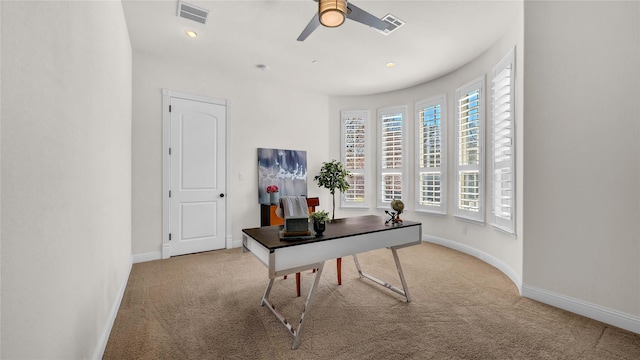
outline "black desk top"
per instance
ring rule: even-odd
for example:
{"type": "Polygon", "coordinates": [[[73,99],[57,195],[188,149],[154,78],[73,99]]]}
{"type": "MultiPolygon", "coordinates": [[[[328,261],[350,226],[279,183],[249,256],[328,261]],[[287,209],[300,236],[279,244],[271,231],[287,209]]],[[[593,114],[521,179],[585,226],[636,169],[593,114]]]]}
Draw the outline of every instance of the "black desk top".
{"type": "Polygon", "coordinates": [[[375,215],[362,216],[336,219],[326,224],[326,229],[322,236],[317,236],[313,238],[303,239],[281,239],[279,233],[283,226],[268,226],[264,227],[243,229],[242,232],[259,242],[271,252],[279,248],[335,239],[389,230],[406,227],[422,225],[421,223],[408,221],[395,225],[385,224],[385,218],[375,215]]]}

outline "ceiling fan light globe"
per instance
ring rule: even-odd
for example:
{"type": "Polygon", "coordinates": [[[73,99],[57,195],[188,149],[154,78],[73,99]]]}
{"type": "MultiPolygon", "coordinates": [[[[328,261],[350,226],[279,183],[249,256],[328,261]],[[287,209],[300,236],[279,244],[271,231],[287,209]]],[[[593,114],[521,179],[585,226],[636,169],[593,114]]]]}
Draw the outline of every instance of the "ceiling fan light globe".
{"type": "Polygon", "coordinates": [[[323,26],[328,27],[336,27],[341,25],[344,21],[345,17],[340,12],[331,10],[333,11],[328,11],[322,14],[320,18],[320,21],[323,26]]]}
{"type": "Polygon", "coordinates": [[[322,25],[326,27],[336,27],[341,25],[345,21],[347,9],[347,2],[344,0],[319,0],[319,20],[322,25]]]}

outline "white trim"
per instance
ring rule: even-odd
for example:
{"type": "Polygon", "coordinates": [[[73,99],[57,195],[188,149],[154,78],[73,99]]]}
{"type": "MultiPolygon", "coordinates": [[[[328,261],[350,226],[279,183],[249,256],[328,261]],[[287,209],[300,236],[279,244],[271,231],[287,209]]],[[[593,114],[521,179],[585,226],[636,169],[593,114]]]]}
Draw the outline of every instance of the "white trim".
{"type": "Polygon", "coordinates": [[[450,240],[434,236],[424,235],[423,237],[423,241],[444,246],[461,252],[473,256],[486,263],[498,269],[510,279],[518,289],[518,293],[522,295],[522,280],[516,272],[504,262],[485,252],[477,249],[473,247],[450,240]]]}
{"type": "Polygon", "coordinates": [[[158,260],[162,259],[162,252],[160,251],[155,251],[157,252],[152,252],[140,254],[134,254],[132,260],[133,263],[139,263],[151,261],[158,260]]]}
{"type": "Polygon", "coordinates": [[[171,249],[169,244],[168,243],[166,244],[163,243],[161,253],[161,257],[162,259],[166,259],[170,258],[171,254],[171,249]]]}
{"type": "Polygon", "coordinates": [[[226,213],[225,217],[226,225],[226,249],[234,248],[234,244],[232,236],[232,200],[232,185],[233,183],[231,175],[231,161],[232,157],[231,148],[232,150],[231,141],[231,129],[230,125],[231,113],[231,101],[226,99],[225,104],[226,108],[225,127],[225,137],[226,157],[225,161],[226,185],[225,183],[226,191],[225,195],[226,199],[225,209],[226,213]]]}
{"type": "Polygon", "coordinates": [[[500,260],[482,251],[467,245],[434,236],[424,235],[423,241],[447,247],[475,257],[484,262],[495,267],[507,276],[516,286],[520,294],[525,297],[534,300],[583,316],[629,331],[640,334],[640,316],[633,315],[578,299],[532,286],[523,284],[521,279],[510,267],[500,260]]]}
{"type": "MultiPolygon", "coordinates": [[[[171,98],[177,98],[213,104],[222,105],[226,107],[225,125],[225,147],[226,151],[225,168],[226,175],[225,178],[225,195],[226,199],[225,206],[225,230],[226,234],[225,239],[225,247],[229,249],[235,246],[231,235],[232,231],[231,206],[232,202],[231,189],[232,186],[231,171],[231,136],[230,125],[231,101],[204,96],[185,93],[166,89],[162,89],[162,125],[163,129],[162,142],[162,160],[163,170],[162,189],[163,187],[162,200],[163,218],[162,225],[162,242],[161,259],[168,259],[171,255],[171,248],[168,237],[170,220],[169,201],[168,194],[170,186],[170,174],[167,170],[170,165],[170,159],[166,150],[169,148],[170,140],[170,118],[169,107],[171,98]]],[[[146,259],[146,254],[141,254],[141,258],[146,259]]]]}
{"type": "Polygon", "coordinates": [[[131,272],[132,268],[133,259],[131,257],[129,264],[126,274],[122,283],[120,287],[119,291],[113,304],[101,336],[100,337],[95,349],[92,359],[102,359],[107,345],[110,334],[122,301],[131,272]]]}
{"type": "Polygon", "coordinates": [[[242,246],[242,239],[237,240],[231,239],[231,247],[234,248],[238,248],[242,246]]]}
{"type": "Polygon", "coordinates": [[[522,285],[522,296],[583,316],[608,324],[639,334],[640,334],[640,316],[636,316],[619,311],[553,292],[528,285],[522,285]]]}
{"type": "Polygon", "coordinates": [[[187,93],[166,89],[162,89],[162,94],[171,97],[183,99],[188,100],[214,104],[221,105],[228,105],[229,101],[227,100],[219,99],[206,96],[198,95],[187,93]]]}

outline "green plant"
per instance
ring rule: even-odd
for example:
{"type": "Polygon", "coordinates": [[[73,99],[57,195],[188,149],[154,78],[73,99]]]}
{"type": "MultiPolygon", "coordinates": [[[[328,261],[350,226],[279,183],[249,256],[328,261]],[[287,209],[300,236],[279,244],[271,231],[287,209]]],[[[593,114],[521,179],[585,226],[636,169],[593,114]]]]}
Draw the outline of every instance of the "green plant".
{"type": "Polygon", "coordinates": [[[310,219],[317,222],[321,223],[325,222],[329,220],[329,212],[322,210],[320,211],[313,212],[310,216],[310,219]]]}
{"type": "Polygon", "coordinates": [[[313,178],[318,184],[318,186],[328,188],[333,198],[332,219],[335,219],[335,192],[337,188],[340,192],[344,192],[348,190],[350,186],[346,179],[348,175],[349,177],[353,176],[343,167],[342,163],[336,160],[332,160],[331,162],[323,162],[320,173],[313,178]]]}

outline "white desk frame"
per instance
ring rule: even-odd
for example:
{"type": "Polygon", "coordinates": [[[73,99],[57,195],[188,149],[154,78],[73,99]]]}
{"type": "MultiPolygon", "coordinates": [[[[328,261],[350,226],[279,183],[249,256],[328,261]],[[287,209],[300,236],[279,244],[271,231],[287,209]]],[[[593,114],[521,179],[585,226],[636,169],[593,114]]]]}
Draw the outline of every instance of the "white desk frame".
{"type": "Polygon", "coordinates": [[[368,279],[405,297],[407,302],[411,300],[396,249],[421,244],[421,225],[408,226],[396,225],[377,232],[362,234],[357,234],[339,238],[278,248],[271,251],[264,246],[260,242],[243,232],[243,251],[249,251],[268,268],[270,280],[261,302],[262,306],[266,305],[283,324],[294,337],[292,349],[297,349],[300,343],[305,314],[310,308],[313,296],[318,284],[326,260],[352,255],[360,277],[368,279]],[[293,327],[268,299],[275,278],[286,275],[312,269],[317,269],[312,287],[309,291],[297,328],[293,327]],[[398,288],[367,274],[362,271],[357,259],[356,254],[388,247],[392,252],[403,289],[398,288]]]}

